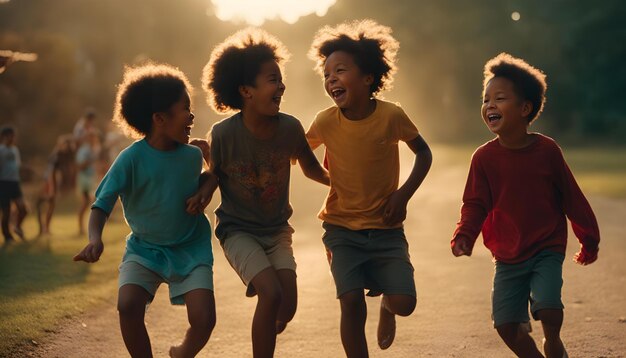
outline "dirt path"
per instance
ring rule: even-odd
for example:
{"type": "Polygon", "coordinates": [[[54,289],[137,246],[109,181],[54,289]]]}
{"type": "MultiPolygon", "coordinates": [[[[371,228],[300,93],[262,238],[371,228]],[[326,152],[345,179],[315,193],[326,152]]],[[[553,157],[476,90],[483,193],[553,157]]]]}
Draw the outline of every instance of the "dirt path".
{"type": "MultiPolygon", "coordinates": [[[[466,167],[435,167],[423,187],[411,201],[406,229],[410,244],[418,291],[418,307],[413,315],[398,320],[398,333],[394,345],[384,353],[377,348],[375,334],[378,317],[379,299],[368,299],[369,317],[366,328],[371,357],[512,357],[491,326],[490,315],[490,296],[493,265],[489,254],[479,242],[474,257],[455,259],[449,252],[448,240],[458,215],[459,201],[466,173],[466,167]]],[[[603,238],[599,261],[588,267],[581,267],[568,260],[564,266],[564,288],[565,320],[562,337],[572,357],[626,357],[626,243],[624,232],[626,216],[626,201],[590,198],[599,221],[603,238]]],[[[294,249],[298,264],[299,306],[294,320],[278,339],[276,357],[344,357],[339,337],[339,308],[320,239],[322,230],[315,216],[325,194],[325,189],[304,179],[295,167],[291,194],[295,212],[292,222],[297,231],[294,238],[294,249]]],[[[208,344],[198,357],[251,357],[250,326],[256,300],[244,297],[244,287],[223,257],[222,249],[215,243],[215,280],[218,323],[208,344]]],[[[34,357],[127,357],[120,333],[114,303],[116,298],[113,292],[110,301],[98,309],[77,317],[44,340],[30,355],[34,357]]],[[[147,324],[156,357],[166,357],[169,346],[180,341],[187,325],[185,308],[169,306],[166,289],[161,288],[147,314],[147,324]]],[[[542,339],[540,324],[533,323],[533,335],[538,342],[542,339]]],[[[578,246],[570,233],[569,258],[578,246]]]]}

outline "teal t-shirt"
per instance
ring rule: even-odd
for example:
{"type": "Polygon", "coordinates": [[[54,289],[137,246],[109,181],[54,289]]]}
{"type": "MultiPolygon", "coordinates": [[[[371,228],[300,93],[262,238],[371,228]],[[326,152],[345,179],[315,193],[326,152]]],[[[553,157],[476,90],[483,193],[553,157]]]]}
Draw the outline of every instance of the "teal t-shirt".
{"type": "Polygon", "coordinates": [[[120,153],[101,182],[96,192],[96,199],[92,207],[110,213],[118,197],[121,199],[125,218],[131,230],[127,238],[123,262],[134,261],[155,272],[168,281],[180,281],[196,267],[201,265],[212,266],[213,260],[211,241],[211,228],[205,214],[191,215],[186,212],[186,200],[197,192],[203,160],[200,149],[190,145],[180,145],[173,151],[161,151],[153,148],[143,139],[132,144],[120,153]]]}

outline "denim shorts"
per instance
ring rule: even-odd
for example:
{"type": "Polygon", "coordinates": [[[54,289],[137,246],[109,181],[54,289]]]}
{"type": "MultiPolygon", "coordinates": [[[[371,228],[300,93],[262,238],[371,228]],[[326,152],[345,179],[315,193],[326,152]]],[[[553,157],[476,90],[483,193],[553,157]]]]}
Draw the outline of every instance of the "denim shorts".
{"type": "Polygon", "coordinates": [[[401,294],[416,297],[416,291],[414,279],[414,269],[410,261],[408,250],[408,243],[402,228],[354,230],[339,226],[323,223],[323,227],[326,231],[323,237],[323,241],[331,257],[330,262],[331,270],[336,286],[336,293],[338,298],[350,291],[358,289],[369,289],[368,296],[374,296],[382,294],[401,294]]]}
{"type": "Polygon", "coordinates": [[[564,309],[561,299],[562,277],[562,266],[564,259],[564,254],[554,251],[546,250],[540,252],[533,257],[523,262],[515,264],[507,264],[500,262],[496,262],[492,297],[492,316],[495,327],[508,323],[520,323],[529,321],[529,307],[535,321],[537,311],[544,309],[564,309]]]}

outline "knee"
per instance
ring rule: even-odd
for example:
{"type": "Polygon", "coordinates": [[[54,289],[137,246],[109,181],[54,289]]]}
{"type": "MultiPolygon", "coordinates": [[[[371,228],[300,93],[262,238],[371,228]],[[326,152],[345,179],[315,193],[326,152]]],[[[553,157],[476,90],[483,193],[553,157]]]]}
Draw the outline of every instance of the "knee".
{"type": "Polygon", "coordinates": [[[130,317],[139,315],[143,315],[145,312],[146,303],[135,299],[125,298],[127,299],[121,298],[118,301],[117,308],[118,312],[121,317],[130,317]]]}
{"type": "Polygon", "coordinates": [[[349,313],[357,313],[365,309],[366,309],[365,304],[365,300],[361,292],[358,293],[354,292],[350,292],[345,294],[340,297],[340,303],[342,312],[349,313]]]}
{"type": "Polygon", "coordinates": [[[410,296],[396,296],[389,300],[389,307],[393,313],[397,315],[406,317],[413,313],[415,309],[417,300],[416,297],[410,296]]]}
{"type": "Polygon", "coordinates": [[[517,340],[519,332],[519,325],[517,324],[505,324],[500,326],[496,327],[496,329],[499,335],[504,342],[509,343],[513,343],[517,340]]]}
{"type": "Polygon", "coordinates": [[[209,310],[207,310],[201,314],[197,314],[192,317],[190,317],[189,321],[190,325],[194,330],[203,332],[206,334],[210,335],[216,324],[216,315],[209,310]]]}
{"type": "Polygon", "coordinates": [[[276,284],[262,285],[255,287],[259,300],[270,304],[277,307],[280,306],[282,299],[282,290],[277,281],[276,284]]]}

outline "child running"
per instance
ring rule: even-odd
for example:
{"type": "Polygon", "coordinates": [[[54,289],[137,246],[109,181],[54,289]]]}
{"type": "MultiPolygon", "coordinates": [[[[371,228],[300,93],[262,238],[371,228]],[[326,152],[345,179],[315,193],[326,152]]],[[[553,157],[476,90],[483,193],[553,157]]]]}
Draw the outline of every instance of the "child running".
{"type": "Polygon", "coordinates": [[[376,94],[389,87],[395,71],[395,57],[400,44],[391,36],[391,29],[370,20],[362,20],[320,29],[314,39],[310,52],[324,78],[324,88],[336,105],[318,113],[306,134],[312,149],[324,144],[331,183],[330,192],[319,215],[325,230],[323,241],[327,250],[341,308],[341,339],[347,357],[368,357],[368,349],[365,335],[366,307],[363,289],[369,289],[368,296],[382,295],[377,336],[379,348],[389,348],[395,337],[395,315],[408,316],[414,311],[416,304],[416,292],[412,266],[402,222],[406,219],[408,202],[428,173],[432,160],[431,151],[411,120],[398,105],[375,98],[376,94]],[[416,155],[412,171],[404,184],[399,187],[399,141],[404,141],[416,155]]]}
{"type": "Polygon", "coordinates": [[[528,331],[528,304],[534,319],[541,321],[545,337],[543,347],[546,357],[568,357],[559,335],[563,320],[563,304],[561,300],[562,268],[567,240],[567,217],[571,220],[574,232],[581,244],[581,249],[573,259],[580,265],[592,264],[597,258],[600,237],[597,223],[590,205],[581,191],[564,159],[561,150],[554,140],[539,133],[529,132],[528,127],[542,112],[547,87],[544,74],[521,59],[503,53],[486,62],[484,70],[482,118],[488,128],[497,137],[478,148],[473,155],[463,198],[461,217],[451,242],[452,252],[455,256],[470,255],[478,235],[482,231],[485,246],[490,250],[495,260],[495,272],[492,297],[492,315],[495,328],[502,339],[515,354],[521,357],[543,357],[528,331]]]}
{"type": "Polygon", "coordinates": [[[287,50],[278,39],[259,29],[247,28],[234,34],[215,48],[203,72],[203,84],[210,105],[218,113],[237,111],[234,115],[215,124],[210,132],[210,169],[218,178],[222,201],[216,211],[216,235],[222,245],[226,258],[247,287],[246,296],[258,295],[258,300],[252,324],[253,357],[272,357],[275,349],[276,335],[282,332],[294,316],[297,304],[296,265],[292,248],[292,235],[294,231],[288,221],[293,212],[289,200],[290,162],[297,160],[306,176],[323,184],[329,185],[328,174],[318,162],[307,143],[303,127],[295,117],[279,112],[281,102],[285,89],[280,67],[288,58],[287,50]]]}
{"type": "Polygon", "coordinates": [[[169,354],[173,357],[193,357],[203,348],[208,340],[216,321],[212,269],[211,226],[202,211],[211,198],[204,187],[213,188],[212,176],[206,173],[207,183],[198,191],[203,160],[201,150],[188,144],[194,116],[191,112],[190,96],[192,89],[185,75],[177,69],[167,65],[148,64],[140,67],[126,69],[123,80],[118,89],[114,120],[130,136],[139,139],[121,152],[99,185],[89,220],[89,244],[74,257],[75,261],[97,262],[103,251],[102,231],[118,197],[121,199],[125,217],[131,230],[126,242],[126,250],[120,266],[118,306],[122,336],[131,357],[152,357],[151,346],[144,319],[147,304],[151,302],[159,285],[163,282],[168,283],[171,304],[186,304],[190,327],[180,345],[171,347],[169,354]]]}
{"type": "Polygon", "coordinates": [[[22,227],[22,223],[27,214],[26,207],[21,189],[19,169],[21,164],[20,153],[16,144],[17,140],[17,132],[14,127],[8,126],[0,129],[0,207],[2,212],[1,225],[1,229],[6,243],[14,241],[11,231],[10,224],[11,220],[11,206],[14,202],[17,210],[17,216],[14,221],[13,232],[23,240],[25,239],[22,227]]]}

